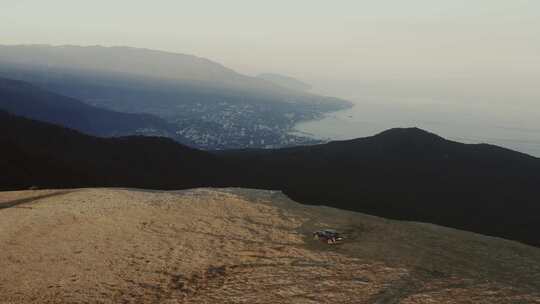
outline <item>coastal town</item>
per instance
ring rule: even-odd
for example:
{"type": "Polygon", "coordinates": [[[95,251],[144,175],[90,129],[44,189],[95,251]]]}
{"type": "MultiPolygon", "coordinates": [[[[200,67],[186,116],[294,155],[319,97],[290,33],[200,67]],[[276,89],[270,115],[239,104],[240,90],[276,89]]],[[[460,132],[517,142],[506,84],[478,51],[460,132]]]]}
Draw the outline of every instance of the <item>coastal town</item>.
{"type": "Polygon", "coordinates": [[[304,135],[294,133],[294,125],[301,121],[319,119],[324,115],[324,110],[314,105],[286,106],[280,107],[275,104],[218,102],[220,103],[200,103],[181,109],[173,121],[176,128],[176,139],[201,149],[210,150],[257,148],[273,148],[321,143],[323,141],[304,135]]]}

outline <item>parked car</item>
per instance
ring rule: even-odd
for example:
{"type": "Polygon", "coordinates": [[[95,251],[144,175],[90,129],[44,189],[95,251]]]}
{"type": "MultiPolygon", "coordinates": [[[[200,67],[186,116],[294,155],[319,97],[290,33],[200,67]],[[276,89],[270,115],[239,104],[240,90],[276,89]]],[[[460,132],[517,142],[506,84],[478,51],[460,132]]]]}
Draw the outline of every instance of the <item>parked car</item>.
{"type": "Polygon", "coordinates": [[[342,235],[336,231],[331,229],[322,229],[324,230],[319,230],[314,232],[312,237],[316,240],[320,240],[322,242],[329,244],[335,244],[340,243],[344,239],[342,235]]]}

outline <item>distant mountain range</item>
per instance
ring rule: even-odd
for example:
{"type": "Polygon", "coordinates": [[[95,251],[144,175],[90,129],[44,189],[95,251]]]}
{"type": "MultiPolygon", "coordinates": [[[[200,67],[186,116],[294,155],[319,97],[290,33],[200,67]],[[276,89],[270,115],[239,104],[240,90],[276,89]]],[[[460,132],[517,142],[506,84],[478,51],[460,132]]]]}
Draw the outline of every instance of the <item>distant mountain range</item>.
{"type": "Polygon", "coordinates": [[[208,186],[231,186],[281,190],[292,198],[303,203],[327,205],[397,219],[428,222],[494,236],[502,237],[540,246],[537,232],[540,228],[540,205],[537,200],[540,195],[540,159],[491,145],[470,145],[453,142],[419,129],[393,129],[371,137],[312,146],[270,150],[241,150],[209,153],[189,148],[165,138],[131,137],[107,139],[93,137],[57,126],[10,115],[4,112],[0,114],[0,146],[0,186],[2,190],[28,188],[32,186],[55,188],[96,186],[174,189],[208,186]]]}
{"type": "Polygon", "coordinates": [[[269,90],[275,89],[268,83],[242,75],[217,63],[207,59],[190,55],[145,49],[126,47],[113,47],[91,46],[84,47],[71,45],[61,46],[39,45],[17,45],[13,46],[0,46],[1,64],[7,64],[18,65],[22,67],[40,67],[44,69],[55,69],[75,72],[84,71],[106,72],[112,74],[124,74],[149,77],[159,79],[198,81],[217,85],[233,87],[239,85],[244,89],[248,85],[265,87],[269,90]]]}
{"type": "Polygon", "coordinates": [[[312,139],[289,134],[295,124],[302,121],[320,118],[325,113],[350,107],[352,103],[336,98],[316,95],[300,90],[293,89],[290,85],[280,86],[278,81],[270,81],[260,78],[243,75],[212,61],[189,55],[125,47],[107,47],[93,46],[89,47],[67,46],[25,45],[21,46],[0,46],[0,77],[28,82],[43,89],[79,100],[89,105],[123,113],[143,113],[158,116],[173,125],[173,133],[185,139],[196,147],[207,149],[250,148],[278,147],[310,143],[312,139]]]}
{"type": "Polygon", "coordinates": [[[89,105],[73,98],[63,96],[40,88],[25,82],[0,78],[0,109],[21,116],[64,126],[89,134],[103,137],[139,134],[144,135],[157,135],[174,137],[174,126],[160,118],[147,114],[135,114],[123,113],[104,109],[89,105]]]}
{"type": "MultiPolygon", "coordinates": [[[[216,103],[225,100],[248,99],[252,102],[275,102],[327,104],[327,106],[345,106],[349,103],[339,99],[319,96],[294,89],[290,85],[280,86],[275,79],[286,79],[277,75],[254,77],[243,75],[210,60],[190,55],[129,47],[73,46],[26,45],[12,46],[0,46],[0,76],[32,82],[67,95],[99,103],[105,97],[102,103],[111,107],[118,107],[115,103],[127,100],[116,96],[119,100],[107,100],[128,88],[137,91],[166,95],[173,92],[177,94],[186,91],[184,95],[176,95],[175,103],[200,102],[208,101],[189,98],[184,98],[186,94],[199,94],[216,103]],[[85,86],[93,89],[85,90],[85,86]]],[[[153,100],[156,106],[164,102],[169,102],[170,96],[165,101],[153,100]]],[[[151,96],[139,96],[142,98],[151,96]]]]}

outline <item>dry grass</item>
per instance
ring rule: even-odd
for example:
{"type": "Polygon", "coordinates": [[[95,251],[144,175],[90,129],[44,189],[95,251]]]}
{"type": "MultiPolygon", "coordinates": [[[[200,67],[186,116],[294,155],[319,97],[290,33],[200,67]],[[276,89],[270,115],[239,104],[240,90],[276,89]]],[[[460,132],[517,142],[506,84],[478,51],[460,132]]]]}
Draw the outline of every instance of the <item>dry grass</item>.
{"type": "Polygon", "coordinates": [[[277,192],[237,189],[202,189],[174,192],[159,192],[113,189],[80,189],[71,191],[42,190],[0,193],[0,303],[382,303],[540,303],[540,249],[512,242],[425,224],[399,222],[323,207],[304,206],[291,201],[277,192]],[[321,228],[334,228],[345,232],[348,240],[342,245],[330,246],[311,240],[311,231],[321,228]]]}

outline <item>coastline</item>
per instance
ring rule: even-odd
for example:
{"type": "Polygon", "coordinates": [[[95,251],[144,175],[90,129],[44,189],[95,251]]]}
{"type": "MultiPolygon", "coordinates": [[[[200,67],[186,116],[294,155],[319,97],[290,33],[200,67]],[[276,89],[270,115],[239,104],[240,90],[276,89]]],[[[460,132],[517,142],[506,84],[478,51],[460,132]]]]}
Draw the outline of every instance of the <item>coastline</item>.
{"type": "Polygon", "coordinates": [[[389,129],[398,128],[417,127],[439,135],[450,140],[472,144],[491,144],[517,151],[536,157],[540,157],[540,133],[525,129],[513,128],[517,121],[501,121],[495,117],[485,116],[481,113],[473,113],[460,120],[453,120],[467,109],[451,109],[446,111],[427,105],[409,105],[396,103],[392,104],[378,104],[377,103],[355,103],[349,108],[325,113],[318,119],[300,121],[294,124],[288,134],[304,136],[323,142],[327,142],[335,140],[347,140],[372,136],[389,129]]]}

